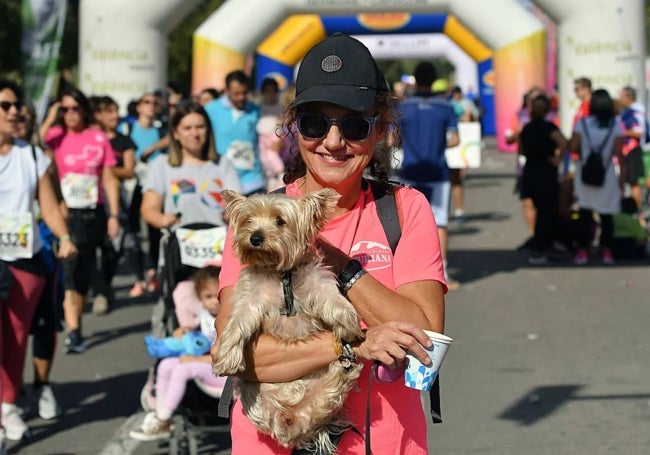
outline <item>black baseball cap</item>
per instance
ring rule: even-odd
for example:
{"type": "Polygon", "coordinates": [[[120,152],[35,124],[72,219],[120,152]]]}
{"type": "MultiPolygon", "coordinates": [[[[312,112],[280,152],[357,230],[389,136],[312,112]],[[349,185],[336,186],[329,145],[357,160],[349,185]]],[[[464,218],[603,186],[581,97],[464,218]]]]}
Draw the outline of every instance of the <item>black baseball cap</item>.
{"type": "Polygon", "coordinates": [[[296,79],[296,97],[291,107],[295,107],[310,102],[329,102],[360,112],[368,110],[374,103],[377,93],[390,91],[382,71],[378,67],[370,52],[365,45],[356,39],[340,33],[336,33],[317,44],[308,51],[301,64],[296,79]]]}

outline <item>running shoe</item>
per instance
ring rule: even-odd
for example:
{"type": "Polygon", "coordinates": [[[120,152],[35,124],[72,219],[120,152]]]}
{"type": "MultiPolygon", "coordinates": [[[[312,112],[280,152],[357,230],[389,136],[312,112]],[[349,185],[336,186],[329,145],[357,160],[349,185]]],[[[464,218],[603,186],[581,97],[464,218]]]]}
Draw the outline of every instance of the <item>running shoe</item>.
{"type": "Polygon", "coordinates": [[[587,264],[588,260],[588,255],[587,250],[583,249],[578,249],[573,259],[573,263],[576,265],[583,265],[587,264]]]}
{"type": "Polygon", "coordinates": [[[602,263],[606,265],[613,265],[615,262],[614,257],[610,249],[605,248],[602,252],[602,263]]]}
{"type": "Polygon", "coordinates": [[[50,385],[46,384],[34,389],[33,392],[34,398],[38,400],[38,413],[41,418],[45,420],[51,420],[61,415],[62,413],[61,409],[54,395],[50,385]]]}
{"type": "Polygon", "coordinates": [[[130,437],[139,441],[152,441],[169,438],[171,425],[171,420],[163,421],[157,418],[154,410],[145,415],[142,425],[138,428],[129,432],[130,437]]]}
{"type": "Polygon", "coordinates": [[[81,354],[86,350],[86,346],[78,330],[73,330],[67,335],[65,342],[65,347],[64,349],[66,354],[81,354]]]}
{"type": "Polygon", "coordinates": [[[144,282],[137,281],[130,290],[128,295],[132,298],[136,298],[141,296],[145,293],[146,289],[146,283],[144,282]]]}
{"type": "Polygon", "coordinates": [[[547,263],[547,258],[546,254],[543,253],[538,251],[532,251],[530,255],[529,254],[528,262],[532,265],[542,265],[547,263]]]}
{"type": "Polygon", "coordinates": [[[2,403],[1,407],[2,409],[2,425],[4,429],[6,439],[15,441],[19,441],[30,436],[29,428],[23,419],[20,411],[15,404],[2,403]]]}
{"type": "Polygon", "coordinates": [[[93,302],[92,311],[94,315],[104,315],[108,313],[110,308],[109,302],[107,297],[101,294],[94,297],[93,302]]]}

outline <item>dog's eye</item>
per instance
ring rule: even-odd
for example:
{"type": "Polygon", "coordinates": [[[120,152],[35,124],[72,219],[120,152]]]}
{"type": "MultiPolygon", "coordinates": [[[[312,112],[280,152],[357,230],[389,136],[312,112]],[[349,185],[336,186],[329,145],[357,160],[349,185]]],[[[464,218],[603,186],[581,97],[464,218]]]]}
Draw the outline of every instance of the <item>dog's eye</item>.
{"type": "Polygon", "coordinates": [[[285,223],[284,219],[282,217],[278,216],[277,216],[275,221],[277,226],[283,226],[285,223]]]}

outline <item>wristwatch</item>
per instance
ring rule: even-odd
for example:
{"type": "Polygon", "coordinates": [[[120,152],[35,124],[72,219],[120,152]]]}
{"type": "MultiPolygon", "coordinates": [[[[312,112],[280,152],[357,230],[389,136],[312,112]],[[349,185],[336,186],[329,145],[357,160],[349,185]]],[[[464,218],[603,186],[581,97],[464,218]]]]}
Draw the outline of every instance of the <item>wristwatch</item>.
{"type": "Polygon", "coordinates": [[[340,290],[341,290],[345,296],[349,290],[361,277],[367,273],[360,262],[355,259],[351,259],[346,265],[342,271],[337,275],[337,279],[340,290]]]}

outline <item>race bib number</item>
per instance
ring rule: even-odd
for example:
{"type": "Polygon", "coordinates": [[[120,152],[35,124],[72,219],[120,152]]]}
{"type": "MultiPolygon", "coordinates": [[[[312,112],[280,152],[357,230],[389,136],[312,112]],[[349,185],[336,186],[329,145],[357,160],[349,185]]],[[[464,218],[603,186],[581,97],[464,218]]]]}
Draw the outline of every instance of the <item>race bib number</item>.
{"type": "Polygon", "coordinates": [[[61,181],[61,190],[67,206],[75,209],[96,208],[98,199],[98,180],[97,176],[86,175],[75,173],[67,173],[61,181]]]}
{"type": "Polygon", "coordinates": [[[10,256],[17,258],[31,258],[33,255],[33,219],[31,213],[19,213],[17,214],[0,214],[0,255],[10,256]]]}
{"type": "Polygon", "coordinates": [[[236,140],[231,143],[226,152],[226,156],[231,160],[235,168],[241,170],[253,170],[255,163],[254,147],[252,143],[246,141],[236,140]]]}
{"type": "Polygon", "coordinates": [[[181,255],[181,262],[186,265],[198,268],[204,267],[207,263],[221,260],[227,229],[225,226],[215,228],[196,230],[181,228],[176,229],[175,234],[179,244],[181,255]]]}

